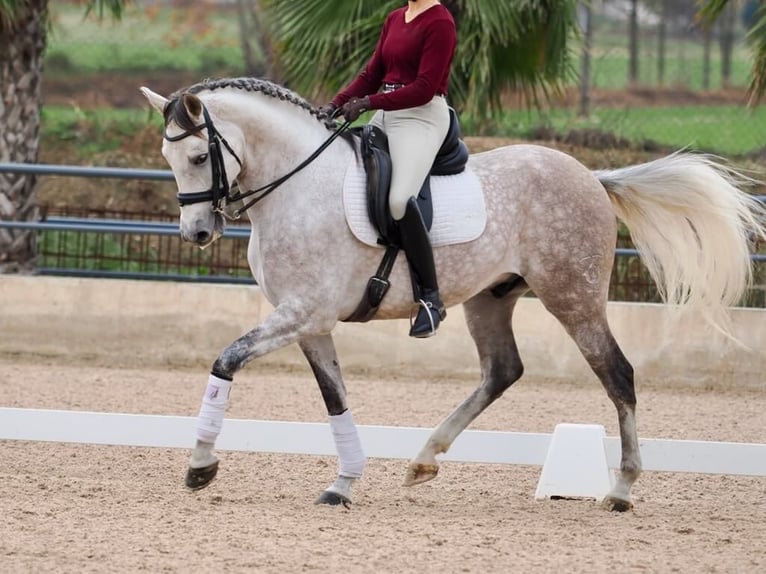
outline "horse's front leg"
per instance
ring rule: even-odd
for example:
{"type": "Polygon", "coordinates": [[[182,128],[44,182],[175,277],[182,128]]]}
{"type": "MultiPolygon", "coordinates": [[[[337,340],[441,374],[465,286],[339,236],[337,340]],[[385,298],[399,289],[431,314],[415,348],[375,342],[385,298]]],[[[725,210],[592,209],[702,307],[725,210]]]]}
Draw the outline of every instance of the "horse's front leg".
{"type": "Polygon", "coordinates": [[[329,422],[338,455],[339,467],[337,479],[316,499],[316,504],[343,505],[347,507],[351,502],[351,489],[355,480],[361,477],[366,461],[355,424],[346,400],[346,391],[331,334],[302,338],[299,344],[311,367],[318,384],[327,409],[329,422]]]}
{"type": "Polygon", "coordinates": [[[218,473],[218,460],[213,451],[216,440],[221,430],[233,379],[235,373],[252,360],[297,341],[302,337],[321,330],[309,320],[310,314],[304,309],[299,309],[280,304],[263,323],[239,338],[223,350],[214,363],[203,398],[196,425],[196,444],[192,452],[185,482],[186,486],[195,490],[207,486],[218,473]]]}

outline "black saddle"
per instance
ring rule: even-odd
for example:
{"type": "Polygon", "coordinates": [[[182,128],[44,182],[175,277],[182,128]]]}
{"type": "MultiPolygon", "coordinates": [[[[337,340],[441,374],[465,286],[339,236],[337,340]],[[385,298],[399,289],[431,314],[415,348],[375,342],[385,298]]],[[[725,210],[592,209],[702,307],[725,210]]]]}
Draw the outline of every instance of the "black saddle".
{"type": "MultiPolygon", "coordinates": [[[[365,322],[373,317],[390,286],[389,277],[400,248],[400,242],[398,228],[390,214],[389,205],[389,197],[391,177],[391,163],[387,137],[383,131],[370,124],[354,130],[361,139],[360,146],[367,177],[367,203],[370,220],[379,234],[378,243],[387,247],[375,275],[371,277],[361,300],[354,312],[343,321],[354,322],[365,322]]],[[[464,171],[469,157],[467,146],[462,142],[456,111],[449,107],[450,123],[447,135],[436,157],[433,165],[417,196],[418,205],[427,227],[430,230],[433,219],[433,208],[431,200],[430,175],[455,175],[464,171]]]]}
{"type": "MultiPolygon", "coordinates": [[[[368,124],[359,129],[361,152],[367,175],[367,203],[370,220],[380,236],[379,243],[386,245],[399,245],[398,231],[389,210],[389,195],[391,179],[391,159],[389,153],[388,139],[385,133],[377,127],[368,124]]],[[[427,227],[430,231],[433,218],[433,209],[431,199],[430,176],[453,175],[463,172],[470,154],[461,137],[459,124],[455,110],[449,107],[450,123],[448,132],[431,168],[430,173],[422,185],[417,197],[418,205],[427,227]]]]}

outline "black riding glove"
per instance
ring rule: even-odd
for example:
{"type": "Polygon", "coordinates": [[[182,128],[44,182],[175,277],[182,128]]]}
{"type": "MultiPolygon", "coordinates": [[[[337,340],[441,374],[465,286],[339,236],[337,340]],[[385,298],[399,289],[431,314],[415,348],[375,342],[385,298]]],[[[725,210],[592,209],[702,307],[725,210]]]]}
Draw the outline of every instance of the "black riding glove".
{"type": "Polygon", "coordinates": [[[362,98],[353,98],[343,105],[341,109],[342,112],[346,121],[351,122],[356,121],[362,113],[370,109],[370,102],[369,97],[366,96],[362,98]]]}
{"type": "Polygon", "coordinates": [[[318,112],[317,114],[318,118],[322,119],[323,118],[332,119],[338,109],[336,105],[332,103],[328,103],[318,108],[318,112]]]}

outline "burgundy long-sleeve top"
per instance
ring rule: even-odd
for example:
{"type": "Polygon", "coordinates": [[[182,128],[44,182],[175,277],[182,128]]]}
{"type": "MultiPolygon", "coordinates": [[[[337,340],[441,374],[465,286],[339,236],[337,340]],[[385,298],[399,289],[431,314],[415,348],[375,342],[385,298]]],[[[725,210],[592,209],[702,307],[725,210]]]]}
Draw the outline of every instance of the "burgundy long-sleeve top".
{"type": "Polygon", "coordinates": [[[405,21],[406,6],[391,12],[384,23],[375,51],[363,70],[346,88],[337,94],[332,103],[339,107],[353,97],[369,96],[371,109],[394,110],[416,107],[427,103],[437,94],[446,94],[448,86],[451,65],[456,45],[456,32],[454,20],[448,10],[439,3],[422,13],[409,23],[405,21]],[[385,84],[405,84],[402,88],[386,93],[376,93],[385,84]]]}

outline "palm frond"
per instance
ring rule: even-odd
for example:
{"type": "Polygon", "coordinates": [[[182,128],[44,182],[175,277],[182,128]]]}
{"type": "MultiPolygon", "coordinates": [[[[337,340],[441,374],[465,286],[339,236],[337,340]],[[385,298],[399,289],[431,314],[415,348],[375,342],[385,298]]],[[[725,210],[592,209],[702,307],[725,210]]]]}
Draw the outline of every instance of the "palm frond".
{"type": "Polygon", "coordinates": [[[22,9],[29,5],[30,1],[28,0],[0,0],[0,34],[5,34],[13,30],[15,22],[22,9]]]}
{"type": "Polygon", "coordinates": [[[704,25],[709,26],[717,19],[729,3],[729,0],[697,0],[697,4],[701,5],[697,12],[696,19],[704,25]]]}
{"type": "MultiPolygon", "coordinates": [[[[757,103],[766,93],[766,4],[760,2],[756,10],[755,17],[756,24],[747,32],[747,39],[750,43],[753,54],[753,62],[751,68],[751,77],[748,89],[750,97],[748,102],[751,106],[757,103]]],[[[730,4],[730,0],[699,0],[700,7],[697,13],[697,20],[701,22],[706,26],[711,26],[714,22],[730,4]]]]}
{"type": "Polygon", "coordinates": [[[529,103],[536,104],[560,90],[564,81],[575,74],[568,42],[576,32],[576,2],[571,0],[544,2],[525,0],[514,2],[494,2],[490,0],[466,0],[461,3],[463,10],[458,30],[459,44],[453,81],[457,92],[464,96],[465,107],[478,118],[491,117],[501,110],[500,98],[506,90],[521,92],[529,103]]]}
{"type": "MultiPolygon", "coordinates": [[[[518,0],[511,2],[492,0],[443,0],[457,22],[458,40],[450,86],[450,100],[455,107],[469,111],[479,117],[491,116],[500,109],[500,98],[505,90],[514,89],[528,95],[528,101],[538,101],[559,88],[563,79],[574,73],[567,42],[576,30],[576,0],[518,0]]],[[[293,0],[289,2],[278,0],[262,0],[268,13],[284,78],[279,79],[310,98],[334,93],[355,76],[373,52],[386,14],[402,4],[401,0],[293,0]]]]}
{"type": "Polygon", "coordinates": [[[116,20],[121,19],[126,4],[130,3],[130,0],[88,0],[86,7],[86,15],[94,13],[102,20],[107,14],[116,20]]]}
{"type": "Polygon", "coordinates": [[[401,3],[396,1],[376,2],[360,0],[295,0],[288,2],[277,0],[264,0],[264,7],[268,13],[277,50],[284,82],[308,97],[313,98],[336,91],[356,75],[374,50],[385,14],[401,3]]]}
{"type": "Polygon", "coordinates": [[[749,87],[751,105],[755,104],[763,97],[766,92],[766,6],[763,4],[759,4],[756,14],[756,23],[748,32],[747,37],[751,44],[754,57],[754,61],[752,65],[751,79],[749,87]]]}
{"type": "MultiPolygon", "coordinates": [[[[34,6],[33,0],[0,0],[0,34],[8,33],[13,30],[20,14],[26,9],[34,6]]],[[[131,0],[88,0],[85,6],[85,14],[96,13],[102,20],[106,15],[110,15],[116,19],[120,19],[123,15],[125,6],[131,2],[131,0]]],[[[42,5],[42,13],[47,14],[47,4],[42,5]]]]}

